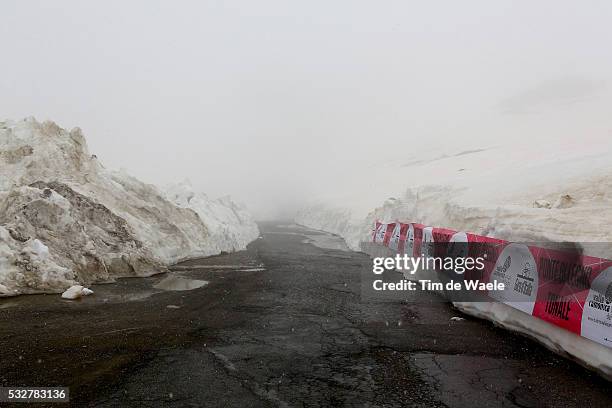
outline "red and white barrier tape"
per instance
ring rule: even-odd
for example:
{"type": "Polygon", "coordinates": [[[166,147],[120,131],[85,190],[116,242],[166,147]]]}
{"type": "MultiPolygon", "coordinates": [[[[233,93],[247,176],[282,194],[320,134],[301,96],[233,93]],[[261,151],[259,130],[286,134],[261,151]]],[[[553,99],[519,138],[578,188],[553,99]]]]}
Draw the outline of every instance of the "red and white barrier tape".
{"type": "Polygon", "coordinates": [[[470,257],[482,257],[486,251],[484,272],[480,278],[487,282],[504,282],[506,288],[504,292],[494,291],[487,294],[491,301],[498,301],[612,349],[612,260],[592,257],[564,251],[517,243],[441,228],[428,227],[417,223],[382,223],[377,221],[372,236],[372,242],[381,244],[398,253],[414,256],[427,255],[432,243],[446,243],[459,242],[466,243],[470,257]],[[480,243],[485,245],[472,245],[480,243]]]}

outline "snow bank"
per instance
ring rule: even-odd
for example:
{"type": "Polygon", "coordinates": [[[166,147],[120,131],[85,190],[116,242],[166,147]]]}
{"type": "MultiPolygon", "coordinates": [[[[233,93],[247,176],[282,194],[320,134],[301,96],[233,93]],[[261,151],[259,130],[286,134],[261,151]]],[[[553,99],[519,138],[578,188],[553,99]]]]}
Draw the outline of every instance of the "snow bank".
{"type": "Polygon", "coordinates": [[[609,194],[612,189],[612,172],[578,180],[571,180],[572,184],[559,188],[557,192],[539,195],[537,190],[532,192],[533,197],[571,197],[572,206],[563,208],[538,208],[534,199],[527,198],[516,204],[477,204],[472,200],[466,199],[464,190],[447,186],[424,186],[407,189],[399,198],[390,198],[365,215],[351,209],[350,204],[345,207],[335,204],[314,203],[304,208],[297,214],[296,221],[310,227],[329,231],[343,236],[352,249],[358,250],[361,243],[370,237],[373,224],[377,220],[388,222],[397,220],[418,222],[428,225],[442,226],[460,231],[467,231],[482,235],[515,241],[554,242],[597,242],[607,244],[596,246],[604,252],[588,253],[593,256],[610,256],[612,252],[612,231],[607,227],[612,219],[612,198],[609,194]]]}
{"type": "MultiPolygon", "coordinates": [[[[334,197],[307,205],[296,216],[296,223],[341,235],[352,249],[370,252],[362,243],[370,241],[375,220],[415,222],[514,241],[557,242],[598,242],[603,244],[583,248],[586,255],[612,258],[612,232],[609,228],[612,218],[612,177],[612,144],[590,144],[586,140],[538,146],[505,146],[494,149],[446,155],[441,159],[420,159],[411,164],[380,163],[360,178],[363,188],[341,191],[334,197]],[[399,196],[384,198],[403,190],[399,196]]],[[[454,304],[462,311],[492,321],[509,329],[521,332],[541,342],[554,351],[569,356],[611,378],[612,374],[612,350],[608,348],[502,304],[494,303],[463,303],[454,304]]]]}
{"type": "Polygon", "coordinates": [[[252,216],[243,205],[236,203],[228,196],[217,199],[210,199],[205,193],[195,191],[188,180],[168,186],[164,189],[166,198],[181,208],[188,208],[196,212],[208,227],[211,238],[211,244],[216,252],[239,250],[245,248],[247,244],[259,237],[259,231],[252,216]]]}
{"type": "MultiPolygon", "coordinates": [[[[521,147],[507,146],[465,154],[447,155],[445,159],[423,159],[416,164],[394,163],[380,163],[360,176],[361,185],[338,190],[336,195],[307,204],[296,216],[296,221],[310,227],[326,230],[343,236],[351,248],[358,250],[360,242],[366,240],[376,219],[384,221],[410,221],[516,241],[535,241],[612,242],[612,231],[607,227],[612,220],[612,163],[609,159],[612,155],[612,144],[589,144],[586,140],[583,147],[578,143],[521,147]]],[[[612,245],[609,246],[603,250],[612,255],[612,245]]]]}
{"type": "Polygon", "coordinates": [[[226,199],[210,200],[204,196],[198,196],[198,210],[175,204],[153,185],[146,184],[124,173],[106,170],[95,156],[89,154],[82,132],[77,128],[67,131],[50,122],[40,123],[31,118],[18,122],[0,122],[0,286],[1,295],[44,292],[61,292],[77,282],[86,283],[109,281],[121,276],[146,276],[166,270],[166,265],[191,257],[206,256],[241,249],[258,234],[256,226],[245,210],[226,199]]]}

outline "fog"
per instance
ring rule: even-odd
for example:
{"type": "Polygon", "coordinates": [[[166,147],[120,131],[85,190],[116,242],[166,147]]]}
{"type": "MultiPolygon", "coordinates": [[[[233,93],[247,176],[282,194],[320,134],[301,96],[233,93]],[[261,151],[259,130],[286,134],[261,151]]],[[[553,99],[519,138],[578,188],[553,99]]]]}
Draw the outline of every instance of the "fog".
{"type": "Polygon", "coordinates": [[[229,194],[246,203],[260,218],[289,213],[306,200],[333,192],[388,159],[397,162],[433,157],[537,138],[607,140],[612,134],[610,79],[612,71],[612,2],[543,1],[533,2],[499,1],[255,1],[40,1],[4,0],[0,6],[0,118],[19,119],[32,115],[41,120],[50,119],[67,128],[81,126],[91,149],[107,167],[124,169],[145,181],[161,185],[189,178],[196,188],[214,196],[229,194]]]}

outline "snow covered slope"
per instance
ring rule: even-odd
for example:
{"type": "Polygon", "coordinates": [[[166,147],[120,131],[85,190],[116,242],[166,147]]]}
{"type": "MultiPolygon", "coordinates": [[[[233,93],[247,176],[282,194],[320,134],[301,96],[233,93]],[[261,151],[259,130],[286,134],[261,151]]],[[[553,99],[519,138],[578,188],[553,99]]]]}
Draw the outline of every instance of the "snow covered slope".
{"type": "Polygon", "coordinates": [[[244,209],[239,209],[230,199],[212,200],[200,195],[199,201],[200,211],[176,205],[154,186],[142,182],[124,173],[107,170],[88,152],[85,140],[79,128],[67,132],[52,122],[40,123],[30,118],[19,122],[0,122],[0,286],[3,295],[12,294],[62,291],[76,282],[87,284],[98,281],[109,281],[122,276],[145,276],[166,270],[165,266],[183,259],[241,249],[258,235],[257,227],[244,209]]]}
{"type": "Polygon", "coordinates": [[[464,154],[450,155],[444,159],[423,160],[414,164],[381,163],[359,178],[362,184],[338,191],[337,195],[306,205],[297,216],[297,221],[307,226],[331,231],[344,237],[351,248],[359,250],[359,242],[367,238],[375,220],[415,222],[516,241],[557,241],[612,242],[612,232],[608,227],[612,217],[612,149],[612,144],[605,142],[580,145],[575,144],[533,145],[528,149],[506,146],[464,154]]]}

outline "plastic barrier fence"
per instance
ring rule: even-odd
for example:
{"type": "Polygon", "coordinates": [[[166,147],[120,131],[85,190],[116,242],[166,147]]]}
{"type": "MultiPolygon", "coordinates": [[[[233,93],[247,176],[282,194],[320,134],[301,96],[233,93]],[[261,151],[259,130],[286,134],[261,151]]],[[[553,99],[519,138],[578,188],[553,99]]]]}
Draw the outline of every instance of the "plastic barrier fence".
{"type": "Polygon", "coordinates": [[[603,345],[612,349],[612,260],[592,257],[570,252],[517,243],[441,228],[429,227],[421,224],[396,222],[384,223],[376,221],[371,241],[383,245],[398,253],[413,256],[435,256],[431,252],[440,250],[438,243],[447,243],[447,250],[463,248],[461,256],[482,257],[486,260],[481,276],[464,276],[463,279],[480,279],[486,282],[504,282],[506,290],[485,293],[486,300],[501,302],[521,311],[603,345]]]}

